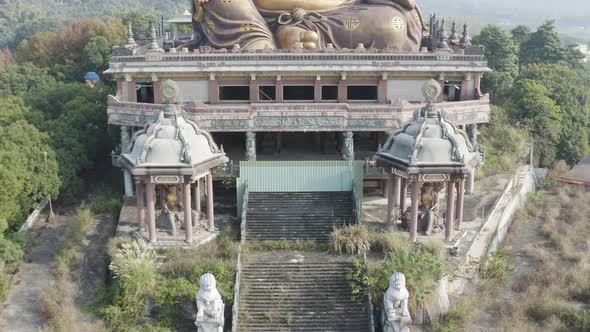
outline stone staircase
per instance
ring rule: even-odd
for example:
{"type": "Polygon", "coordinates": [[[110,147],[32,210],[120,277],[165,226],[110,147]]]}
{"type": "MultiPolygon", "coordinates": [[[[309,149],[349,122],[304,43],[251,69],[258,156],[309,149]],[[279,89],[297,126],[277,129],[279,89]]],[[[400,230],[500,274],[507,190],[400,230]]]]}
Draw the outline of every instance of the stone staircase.
{"type": "Polygon", "coordinates": [[[355,331],[368,331],[369,325],[366,299],[359,301],[353,300],[351,290],[345,277],[352,264],[349,258],[330,256],[322,253],[300,252],[288,252],[284,253],[261,253],[246,260],[243,265],[237,331],[242,332],[276,332],[307,331],[312,332],[329,331],[340,332],[355,331]]]}
{"type": "Polygon", "coordinates": [[[352,192],[311,192],[285,193],[251,192],[249,196],[247,213],[246,236],[246,241],[259,240],[313,240],[317,242],[326,242],[334,226],[338,227],[352,222],[353,218],[352,203],[352,192]]]}

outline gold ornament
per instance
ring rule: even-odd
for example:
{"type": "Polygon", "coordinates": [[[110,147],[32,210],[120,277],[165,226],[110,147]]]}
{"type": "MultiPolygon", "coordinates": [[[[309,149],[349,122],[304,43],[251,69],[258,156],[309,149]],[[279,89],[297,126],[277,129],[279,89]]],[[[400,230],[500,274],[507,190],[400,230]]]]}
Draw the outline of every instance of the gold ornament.
{"type": "Polygon", "coordinates": [[[401,17],[397,16],[393,18],[392,22],[393,30],[397,32],[401,32],[406,30],[406,23],[401,17]]]}
{"type": "Polygon", "coordinates": [[[354,31],[358,29],[360,25],[360,21],[358,18],[354,17],[349,17],[344,21],[344,25],[347,31],[354,31]]]}

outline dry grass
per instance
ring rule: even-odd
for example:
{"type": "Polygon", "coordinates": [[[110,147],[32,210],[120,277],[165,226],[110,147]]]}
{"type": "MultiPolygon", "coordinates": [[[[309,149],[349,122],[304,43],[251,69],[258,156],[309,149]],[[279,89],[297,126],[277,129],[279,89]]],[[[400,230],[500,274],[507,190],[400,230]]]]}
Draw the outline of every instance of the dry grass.
{"type": "Polygon", "coordinates": [[[391,252],[408,252],[413,246],[409,239],[409,234],[407,233],[396,232],[392,233],[388,232],[375,234],[374,238],[373,249],[377,251],[380,251],[384,254],[391,252]]]}
{"type": "Polygon", "coordinates": [[[89,227],[96,221],[91,211],[88,209],[78,209],[75,220],[67,226],[62,239],[59,252],[56,258],[56,281],[48,287],[39,300],[42,311],[47,321],[42,328],[41,331],[47,332],[104,331],[104,327],[101,322],[91,322],[91,319],[85,319],[82,313],[74,302],[78,292],[78,286],[80,278],[80,268],[82,263],[83,257],[80,249],[85,241],[85,237],[89,227]]]}
{"type": "MultiPolygon", "coordinates": [[[[516,223],[534,223],[537,234],[534,243],[529,243],[519,252],[507,252],[512,256],[519,254],[533,266],[520,273],[516,272],[508,290],[504,288],[488,290],[490,294],[478,294],[477,310],[483,312],[481,317],[493,316],[495,320],[495,327],[500,330],[513,331],[561,331],[565,330],[580,331],[590,330],[590,311],[584,311],[590,304],[590,228],[590,192],[570,186],[561,186],[539,193],[530,205],[519,214],[516,223]]],[[[510,237],[514,237],[524,228],[518,225],[511,232],[510,237]]]]}

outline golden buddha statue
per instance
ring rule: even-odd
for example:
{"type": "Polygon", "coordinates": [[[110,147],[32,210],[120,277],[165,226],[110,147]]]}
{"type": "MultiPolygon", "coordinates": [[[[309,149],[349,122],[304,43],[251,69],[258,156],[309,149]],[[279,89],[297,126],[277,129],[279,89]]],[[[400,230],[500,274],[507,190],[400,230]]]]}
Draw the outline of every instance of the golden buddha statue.
{"type": "Polygon", "coordinates": [[[194,26],[206,39],[207,44],[216,48],[231,48],[237,44],[244,49],[291,48],[298,42],[308,49],[326,48],[329,43],[335,48],[353,48],[362,43],[367,48],[384,48],[389,47],[402,52],[415,52],[419,51],[425,29],[420,11],[414,0],[193,0],[194,26]]]}

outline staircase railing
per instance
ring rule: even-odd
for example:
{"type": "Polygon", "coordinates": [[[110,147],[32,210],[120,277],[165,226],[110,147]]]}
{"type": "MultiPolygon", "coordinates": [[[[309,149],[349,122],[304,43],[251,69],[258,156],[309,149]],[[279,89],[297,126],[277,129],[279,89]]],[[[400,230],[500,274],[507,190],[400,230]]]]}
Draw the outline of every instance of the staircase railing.
{"type": "Polygon", "coordinates": [[[247,217],[248,201],[249,195],[247,181],[244,185],[243,206],[242,210],[240,228],[240,243],[238,246],[238,253],[236,267],[236,281],[234,287],[234,301],[232,311],[232,332],[237,332],[238,324],[239,305],[240,293],[241,280],[242,262],[241,263],[242,255],[242,245],[245,244],[246,236],[246,227],[247,217]]]}
{"type": "MultiPolygon", "coordinates": [[[[374,308],[372,302],[371,290],[370,286],[367,285],[367,299],[368,303],[367,304],[368,318],[369,324],[368,328],[369,328],[368,332],[375,332],[374,312],[374,308]]],[[[367,263],[367,258],[366,253],[367,252],[363,253],[363,261],[366,266],[367,263]]]]}

